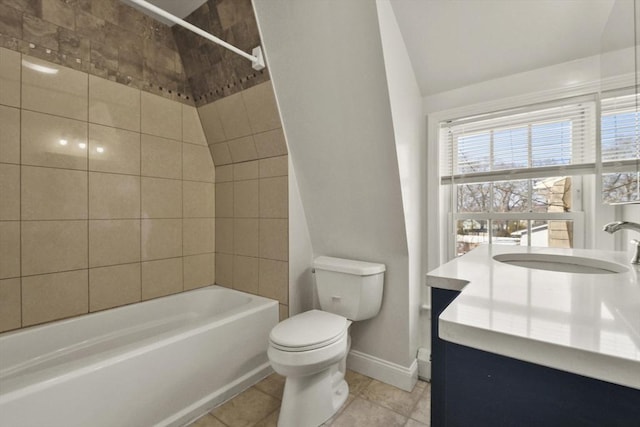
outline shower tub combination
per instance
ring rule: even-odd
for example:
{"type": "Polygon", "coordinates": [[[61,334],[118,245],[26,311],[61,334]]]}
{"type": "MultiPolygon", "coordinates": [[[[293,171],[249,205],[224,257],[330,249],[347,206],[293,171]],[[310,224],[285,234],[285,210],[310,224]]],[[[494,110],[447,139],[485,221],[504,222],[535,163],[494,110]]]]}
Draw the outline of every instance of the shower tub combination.
{"type": "Polygon", "coordinates": [[[16,427],[23,426],[177,426],[185,424],[272,372],[266,354],[269,332],[278,323],[278,302],[272,300],[216,286],[211,286],[193,291],[0,335],[0,425],[16,427]]]}

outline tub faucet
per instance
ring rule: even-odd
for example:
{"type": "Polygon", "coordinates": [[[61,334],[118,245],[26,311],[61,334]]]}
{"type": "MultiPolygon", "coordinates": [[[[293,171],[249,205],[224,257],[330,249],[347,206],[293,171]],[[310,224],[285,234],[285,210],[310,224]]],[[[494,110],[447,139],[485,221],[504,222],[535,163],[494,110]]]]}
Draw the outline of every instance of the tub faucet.
{"type": "MultiPolygon", "coordinates": [[[[609,223],[604,226],[603,230],[611,234],[623,229],[634,230],[640,232],[640,224],[632,222],[626,221],[618,221],[609,223]]],[[[635,251],[631,261],[632,264],[640,264],[640,240],[634,239],[629,242],[634,245],[635,251]]]]}

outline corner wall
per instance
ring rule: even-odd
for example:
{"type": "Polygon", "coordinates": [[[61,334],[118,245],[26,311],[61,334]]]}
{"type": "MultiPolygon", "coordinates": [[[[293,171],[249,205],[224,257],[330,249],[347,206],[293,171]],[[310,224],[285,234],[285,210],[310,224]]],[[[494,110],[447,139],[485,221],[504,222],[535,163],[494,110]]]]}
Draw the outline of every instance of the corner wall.
{"type": "MultiPolygon", "coordinates": [[[[426,193],[426,168],[420,167],[426,158],[426,118],[422,111],[422,97],[405,44],[390,0],[376,0],[388,87],[398,159],[409,255],[409,296],[408,294],[410,352],[417,353],[419,347],[430,348],[429,339],[419,337],[428,337],[430,329],[429,312],[419,310],[422,301],[427,302],[428,292],[423,279],[426,273],[426,211],[424,194],[426,193]]],[[[422,376],[428,377],[427,373],[421,373],[422,376]]]]}
{"type": "Polygon", "coordinates": [[[349,364],[358,363],[362,372],[409,390],[415,380],[415,353],[411,351],[408,262],[408,254],[399,170],[376,6],[374,2],[362,0],[343,2],[292,1],[286,0],[255,0],[254,5],[294,168],[307,221],[314,256],[326,255],[384,263],[387,267],[382,308],[378,317],[352,325],[352,356],[349,364]]]}

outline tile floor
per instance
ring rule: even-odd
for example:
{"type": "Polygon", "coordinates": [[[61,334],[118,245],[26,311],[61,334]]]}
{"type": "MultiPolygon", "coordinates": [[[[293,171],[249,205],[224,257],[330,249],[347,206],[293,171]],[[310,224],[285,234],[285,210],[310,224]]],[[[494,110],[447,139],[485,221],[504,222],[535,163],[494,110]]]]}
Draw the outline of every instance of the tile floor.
{"type": "MultiPolygon", "coordinates": [[[[350,389],[350,394],[346,403],[337,414],[322,426],[336,427],[424,427],[430,425],[430,384],[420,380],[411,392],[407,392],[352,371],[347,371],[346,379],[350,389]]],[[[187,427],[276,427],[284,384],[284,378],[277,374],[273,374],[202,417],[187,427]]]]}

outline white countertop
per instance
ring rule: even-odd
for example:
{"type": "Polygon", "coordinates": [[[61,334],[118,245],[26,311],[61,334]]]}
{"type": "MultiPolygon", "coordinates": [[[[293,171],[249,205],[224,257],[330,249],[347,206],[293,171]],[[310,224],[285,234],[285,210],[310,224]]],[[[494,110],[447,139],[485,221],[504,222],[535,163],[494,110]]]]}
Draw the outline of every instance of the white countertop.
{"type": "Polygon", "coordinates": [[[431,287],[463,291],[444,311],[439,318],[439,336],[444,340],[534,363],[630,387],[640,389],[640,268],[629,263],[628,254],[621,252],[523,247],[515,246],[483,245],[464,255],[441,266],[427,274],[427,285],[431,287]],[[492,256],[506,253],[537,253],[575,256],[615,262],[627,268],[628,272],[613,274],[588,274],[547,271],[511,265],[494,260],[492,256]]]}

